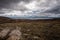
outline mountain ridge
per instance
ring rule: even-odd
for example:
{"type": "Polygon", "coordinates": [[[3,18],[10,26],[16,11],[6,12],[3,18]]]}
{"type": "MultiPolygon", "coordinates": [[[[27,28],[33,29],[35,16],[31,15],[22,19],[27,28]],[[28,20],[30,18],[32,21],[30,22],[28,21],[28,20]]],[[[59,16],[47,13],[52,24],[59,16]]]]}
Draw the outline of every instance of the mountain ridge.
{"type": "Polygon", "coordinates": [[[26,19],[13,19],[6,17],[0,16],[0,23],[10,23],[21,22],[31,22],[29,21],[33,22],[42,21],[40,22],[45,22],[52,21],[50,22],[55,21],[59,22],[60,20],[60,18],[56,18],[50,19],[38,19],[34,20],[26,19]]]}

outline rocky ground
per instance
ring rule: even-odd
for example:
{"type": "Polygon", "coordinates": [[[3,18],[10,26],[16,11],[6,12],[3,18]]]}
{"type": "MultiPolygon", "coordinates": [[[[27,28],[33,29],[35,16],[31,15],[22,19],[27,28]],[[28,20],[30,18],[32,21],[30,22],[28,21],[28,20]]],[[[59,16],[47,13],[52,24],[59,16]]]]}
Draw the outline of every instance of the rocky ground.
{"type": "Polygon", "coordinates": [[[46,20],[25,20],[15,19],[17,20],[13,19],[13,20],[9,18],[1,17],[0,18],[0,40],[60,40],[60,19],[46,20]]]}
{"type": "Polygon", "coordinates": [[[59,32],[60,28],[60,22],[52,22],[54,21],[50,22],[42,22],[36,21],[38,22],[26,22],[12,23],[6,23],[0,24],[0,40],[60,40],[60,30],[59,32]]]}
{"type": "Polygon", "coordinates": [[[7,28],[3,28],[5,29],[1,29],[0,34],[0,40],[20,40],[21,38],[21,31],[20,30],[22,29],[16,28],[17,29],[7,28]]]}

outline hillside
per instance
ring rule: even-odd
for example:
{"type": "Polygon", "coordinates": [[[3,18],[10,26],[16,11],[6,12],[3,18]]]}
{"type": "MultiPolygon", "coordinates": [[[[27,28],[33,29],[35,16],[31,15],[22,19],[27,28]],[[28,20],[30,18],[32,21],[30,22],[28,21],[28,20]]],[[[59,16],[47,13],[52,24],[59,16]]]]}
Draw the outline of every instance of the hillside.
{"type": "Polygon", "coordinates": [[[6,23],[11,21],[11,19],[7,17],[4,17],[0,16],[0,23],[6,23]]]}
{"type": "MultiPolygon", "coordinates": [[[[14,30],[18,27],[19,28],[21,28],[21,30],[20,30],[22,34],[21,35],[22,39],[21,37],[21,40],[60,40],[60,30],[59,32],[60,28],[60,19],[59,18],[53,19],[52,19],[44,20],[46,19],[42,20],[28,20],[24,19],[26,20],[20,19],[13,19],[5,17],[0,17],[0,32],[6,28],[8,28],[6,30],[10,29],[10,28],[14,30]]],[[[6,33],[9,33],[4,37],[1,39],[6,40],[10,37],[9,35],[11,32],[10,31],[6,33]],[[8,36],[9,36],[9,37],[8,38],[8,36]]],[[[0,35],[1,35],[1,34],[0,33],[0,35]]],[[[1,38],[1,37],[0,36],[0,38],[1,38]]]]}

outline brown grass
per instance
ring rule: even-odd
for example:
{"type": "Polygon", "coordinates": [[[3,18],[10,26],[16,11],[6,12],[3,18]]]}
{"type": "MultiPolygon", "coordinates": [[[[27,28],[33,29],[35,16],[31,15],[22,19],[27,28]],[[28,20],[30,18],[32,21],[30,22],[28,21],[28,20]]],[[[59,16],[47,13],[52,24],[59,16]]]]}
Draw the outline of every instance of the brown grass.
{"type": "Polygon", "coordinates": [[[57,21],[25,21],[13,23],[8,23],[0,24],[1,29],[2,28],[6,28],[7,27],[15,29],[16,27],[20,27],[21,28],[22,36],[21,40],[60,40],[60,30],[59,32],[60,28],[60,23],[57,19],[57,21]]]}

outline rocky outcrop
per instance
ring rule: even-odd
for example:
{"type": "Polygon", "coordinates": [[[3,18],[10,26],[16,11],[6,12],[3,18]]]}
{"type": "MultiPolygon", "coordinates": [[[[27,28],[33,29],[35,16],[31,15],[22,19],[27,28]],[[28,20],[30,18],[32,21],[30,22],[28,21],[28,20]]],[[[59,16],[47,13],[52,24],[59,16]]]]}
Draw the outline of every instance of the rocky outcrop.
{"type": "Polygon", "coordinates": [[[21,33],[20,29],[14,29],[4,28],[6,29],[2,29],[2,31],[0,33],[0,40],[20,40],[21,38],[21,33]]]}

